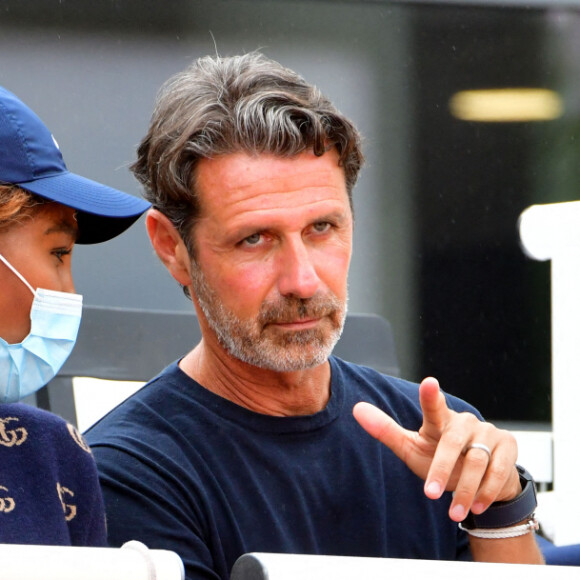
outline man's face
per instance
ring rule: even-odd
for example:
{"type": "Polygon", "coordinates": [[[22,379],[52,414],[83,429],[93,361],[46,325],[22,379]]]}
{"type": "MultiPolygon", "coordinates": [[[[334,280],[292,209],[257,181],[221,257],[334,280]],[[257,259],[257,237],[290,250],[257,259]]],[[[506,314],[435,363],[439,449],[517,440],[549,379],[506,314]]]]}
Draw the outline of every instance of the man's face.
{"type": "Polygon", "coordinates": [[[317,366],[327,359],[341,334],[346,312],[347,292],[347,276],[351,253],[353,223],[343,171],[338,165],[338,154],[332,150],[320,157],[305,153],[289,158],[239,153],[203,160],[198,167],[197,184],[201,201],[201,217],[194,229],[196,260],[191,266],[193,294],[209,327],[213,330],[221,346],[236,358],[252,365],[281,372],[297,371],[317,366]]]}

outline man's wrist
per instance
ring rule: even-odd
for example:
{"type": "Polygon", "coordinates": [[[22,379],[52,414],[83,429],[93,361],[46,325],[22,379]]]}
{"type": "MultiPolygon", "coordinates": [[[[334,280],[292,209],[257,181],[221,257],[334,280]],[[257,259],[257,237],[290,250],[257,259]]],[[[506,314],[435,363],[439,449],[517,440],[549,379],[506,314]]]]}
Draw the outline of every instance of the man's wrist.
{"type": "Polygon", "coordinates": [[[512,538],[526,535],[532,531],[536,531],[539,529],[539,525],[536,519],[532,515],[532,518],[522,524],[514,526],[491,529],[476,528],[472,529],[465,528],[461,523],[458,524],[460,528],[465,531],[471,536],[486,539],[501,539],[512,538]]]}
{"type": "Polygon", "coordinates": [[[461,527],[467,531],[474,529],[497,529],[510,527],[525,521],[533,520],[533,515],[537,506],[537,502],[535,484],[533,478],[524,468],[516,465],[520,479],[522,490],[520,494],[508,501],[501,501],[492,503],[487,510],[480,514],[474,514],[470,511],[462,523],[461,527]]]}

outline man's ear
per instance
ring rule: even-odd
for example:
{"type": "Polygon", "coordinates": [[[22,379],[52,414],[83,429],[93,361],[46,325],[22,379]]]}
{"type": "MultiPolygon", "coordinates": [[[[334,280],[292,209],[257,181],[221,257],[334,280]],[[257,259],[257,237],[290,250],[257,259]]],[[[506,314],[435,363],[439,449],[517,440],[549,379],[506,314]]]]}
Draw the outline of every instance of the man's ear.
{"type": "Polygon", "coordinates": [[[176,229],[168,218],[156,209],[152,209],[148,211],[146,218],[146,227],[150,240],[157,255],[177,282],[183,286],[191,286],[190,265],[190,259],[184,242],[176,229]]]}

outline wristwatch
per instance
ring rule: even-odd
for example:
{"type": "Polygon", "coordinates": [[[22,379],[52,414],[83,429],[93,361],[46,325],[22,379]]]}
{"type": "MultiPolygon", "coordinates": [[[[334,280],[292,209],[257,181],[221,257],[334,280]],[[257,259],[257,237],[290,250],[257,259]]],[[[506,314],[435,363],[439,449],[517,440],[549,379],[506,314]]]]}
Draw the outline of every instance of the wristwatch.
{"type": "Polygon", "coordinates": [[[470,512],[462,523],[462,527],[468,530],[477,528],[490,529],[509,527],[532,517],[537,506],[536,487],[533,479],[529,472],[519,465],[515,465],[519,475],[522,488],[521,494],[508,501],[500,501],[492,503],[488,509],[482,513],[477,515],[470,512]]]}

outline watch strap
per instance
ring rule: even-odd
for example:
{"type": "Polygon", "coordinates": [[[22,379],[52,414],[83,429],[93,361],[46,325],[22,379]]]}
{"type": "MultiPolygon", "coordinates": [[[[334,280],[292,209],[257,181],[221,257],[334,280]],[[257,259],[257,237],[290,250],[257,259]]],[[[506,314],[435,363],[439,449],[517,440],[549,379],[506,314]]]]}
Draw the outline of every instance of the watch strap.
{"type": "Polygon", "coordinates": [[[508,501],[500,501],[492,503],[487,510],[480,514],[474,514],[470,511],[462,523],[462,527],[468,530],[477,528],[484,529],[492,529],[512,526],[529,518],[533,515],[537,505],[536,489],[534,481],[532,477],[523,467],[516,465],[520,479],[522,490],[520,494],[514,498],[508,501]]]}

